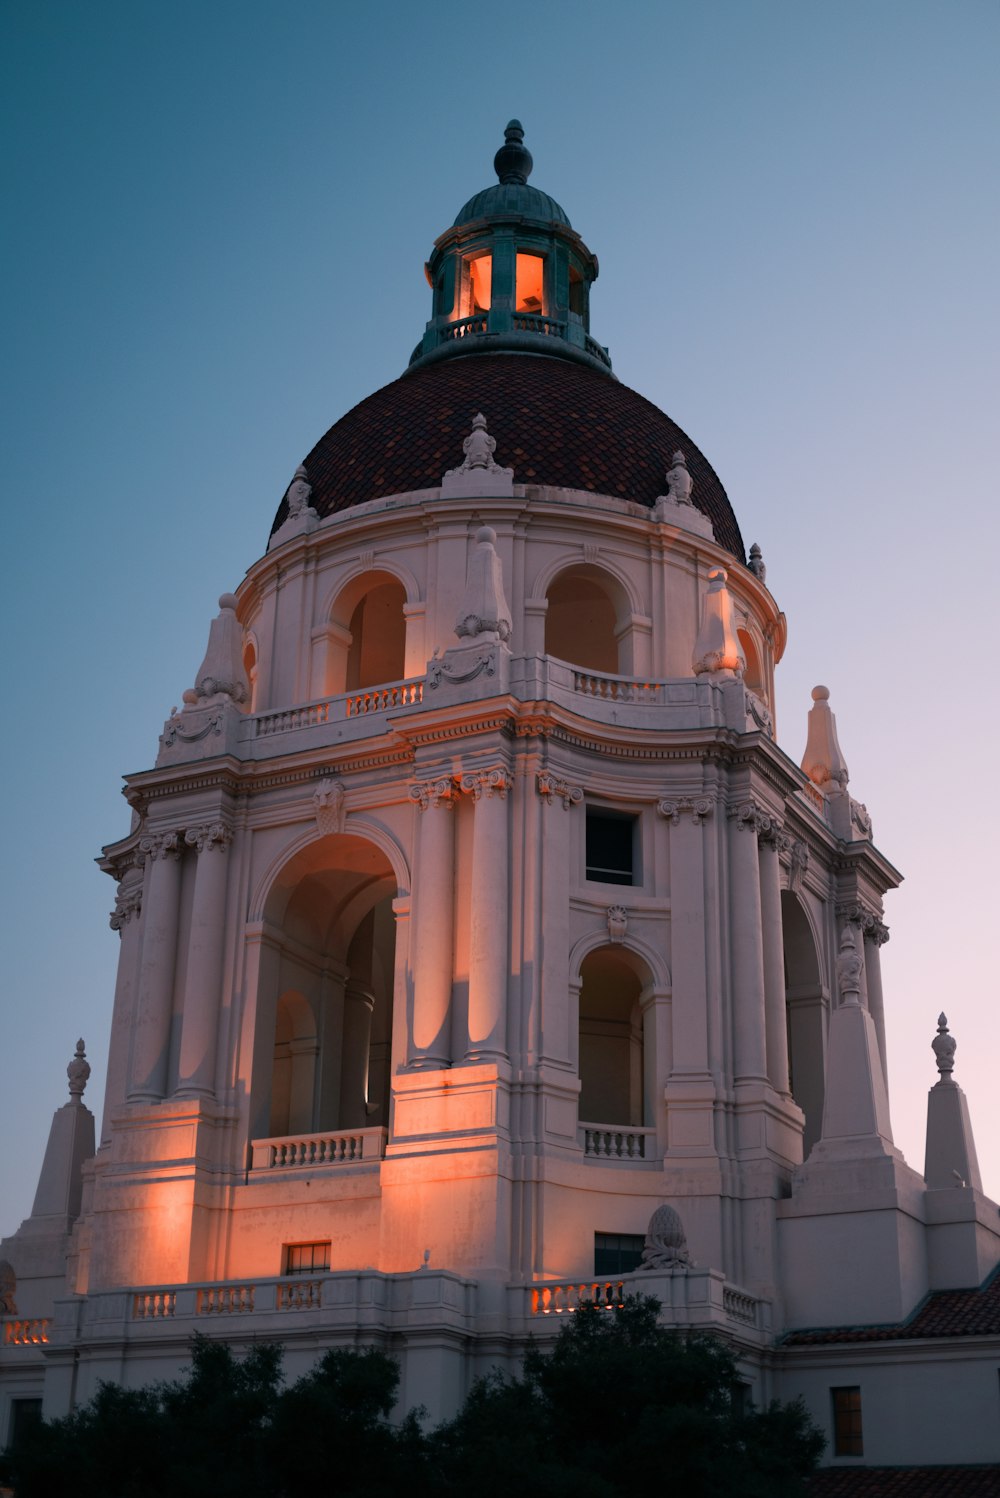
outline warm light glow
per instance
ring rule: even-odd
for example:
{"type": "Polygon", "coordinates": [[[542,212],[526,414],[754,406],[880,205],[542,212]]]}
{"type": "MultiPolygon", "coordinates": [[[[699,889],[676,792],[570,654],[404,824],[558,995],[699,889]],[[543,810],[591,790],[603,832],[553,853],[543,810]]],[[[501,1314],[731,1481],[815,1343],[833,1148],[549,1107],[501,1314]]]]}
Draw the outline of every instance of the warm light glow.
{"type": "Polygon", "coordinates": [[[470,264],[471,313],[487,311],[491,305],[492,259],[491,255],[485,255],[472,260],[470,264]]]}
{"type": "Polygon", "coordinates": [[[516,311],[541,315],[544,309],[543,288],[543,278],[544,260],[541,256],[518,253],[516,257],[516,311]]]}

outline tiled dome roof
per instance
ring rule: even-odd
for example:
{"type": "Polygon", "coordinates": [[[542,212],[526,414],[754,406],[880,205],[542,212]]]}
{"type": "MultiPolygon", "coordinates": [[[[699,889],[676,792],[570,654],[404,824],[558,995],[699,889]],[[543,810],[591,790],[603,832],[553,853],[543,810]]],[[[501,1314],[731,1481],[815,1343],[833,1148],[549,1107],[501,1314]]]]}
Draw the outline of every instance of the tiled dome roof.
{"type": "Polygon", "coordinates": [[[455,227],[486,217],[502,217],[513,214],[545,222],[554,221],[571,228],[569,219],[562,207],[548,194],[528,184],[512,183],[497,183],[475,194],[462,208],[454,221],[455,227]]]}
{"type": "MultiPolygon", "coordinates": [[[[666,488],[665,476],[677,447],[683,449],[693,481],[693,503],[711,519],[717,541],[743,563],[745,554],[740,530],[722,484],[706,458],[674,422],[650,402],[609,375],[562,358],[522,353],[478,353],[425,364],[368,397],[331,427],[304,460],[315,508],[321,518],[379,497],[439,486],[444,472],[462,463],[462,445],[477,412],[482,411],[497,443],[496,462],[514,469],[514,483],[571,488],[620,497],[651,507],[666,488]]],[[[273,529],[285,520],[288,508],[282,500],[273,529]]]]}

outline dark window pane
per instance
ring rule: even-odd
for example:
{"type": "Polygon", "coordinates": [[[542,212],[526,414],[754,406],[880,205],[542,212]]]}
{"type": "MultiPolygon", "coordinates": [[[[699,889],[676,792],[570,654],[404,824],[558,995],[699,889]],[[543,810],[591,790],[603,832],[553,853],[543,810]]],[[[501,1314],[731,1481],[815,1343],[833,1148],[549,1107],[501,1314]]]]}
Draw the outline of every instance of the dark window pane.
{"type": "Polygon", "coordinates": [[[586,878],[591,881],[627,885],[633,885],[633,859],[635,819],[631,816],[588,810],[586,817],[586,878]]]}
{"type": "Polygon", "coordinates": [[[861,1393],[860,1385],[832,1388],[834,1423],[834,1456],[863,1456],[861,1393]]]}
{"type": "Polygon", "coordinates": [[[598,1276],[632,1273],[640,1264],[645,1239],[643,1235],[595,1233],[594,1273],[598,1276]]]}

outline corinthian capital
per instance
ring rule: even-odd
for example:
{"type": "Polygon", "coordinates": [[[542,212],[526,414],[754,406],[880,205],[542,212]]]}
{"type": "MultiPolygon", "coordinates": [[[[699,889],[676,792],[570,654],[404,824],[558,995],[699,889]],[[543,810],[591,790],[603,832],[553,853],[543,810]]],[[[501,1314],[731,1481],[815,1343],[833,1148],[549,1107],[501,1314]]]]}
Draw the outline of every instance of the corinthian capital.
{"type": "Polygon", "coordinates": [[[511,775],[505,767],[499,766],[490,769],[471,772],[461,776],[461,791],[473,796],[477,802],[484,797],[489,798],[496,796],[504,800],[511,785],[511,775]]]}
{"type": "Polygon", "coordinates": [[[579,804],[583,799],[583,789],[556,776],[547,770],[537,772],[536,780],[538,793],[549,805],[556,799],[561,800],[563,807],[568,810],[571,805],[579,804]]]}
{"type": "Polygon", "coordinates": [[[198,853],[214,850],[225,852],[231,842],[233,834],[228,825],[220,820],[186,829],[183,840],[187,846],[196,848],[198,853]]]}

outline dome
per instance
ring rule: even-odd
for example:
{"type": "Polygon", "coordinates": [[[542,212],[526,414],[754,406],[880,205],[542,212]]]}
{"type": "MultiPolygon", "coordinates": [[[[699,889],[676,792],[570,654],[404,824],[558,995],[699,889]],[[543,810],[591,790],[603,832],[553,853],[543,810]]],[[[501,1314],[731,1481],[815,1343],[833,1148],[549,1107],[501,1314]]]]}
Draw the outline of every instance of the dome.
{"type": "MultiPolygon", "coordinates": [[[[628,499],[651,508],[666,489],[666,475],[676,448],[683,449],[693,481],[692,503],[712,520],[716,540],[742,563],[746,557],[739,527],[722,484],[708,460],[676,424],[648,400],[604,372],[563,358],[523,353],[479,353],[423,364],[365,399],[330,428],[303,462],[312,488],[311,503],[321,518],[377,498],[439,486],[444,473],[462,462],[462,444],[478,411],[482,411],[497,442],[496,461],[514,469],[514,483],[576,489],[628,499]]],[[[287,517],[287,502],[281,501],[271,534],[287,517]]]]}
{"type": "Polygon", "coordinates": [[[483,218],[517,215],[546,222],[556,222],[567,227],[572,227],[564,210],[550,195],[526,183],[495,183],[477,193],[467,201],[454,220],[453,228],[483,218]]]}

